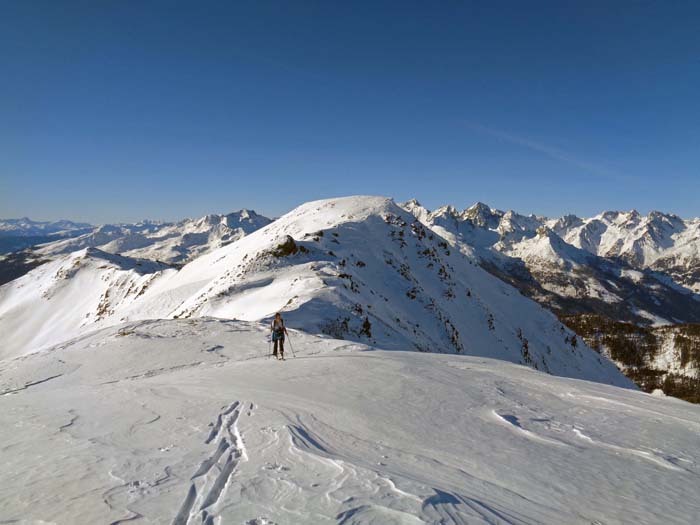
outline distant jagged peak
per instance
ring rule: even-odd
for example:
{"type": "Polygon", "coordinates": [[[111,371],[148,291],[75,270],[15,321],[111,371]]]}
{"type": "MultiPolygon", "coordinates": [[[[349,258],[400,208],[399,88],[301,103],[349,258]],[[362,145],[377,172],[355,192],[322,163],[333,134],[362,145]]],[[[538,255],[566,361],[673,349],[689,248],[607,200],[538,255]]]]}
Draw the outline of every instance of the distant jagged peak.
{"type": "Polygon", "coordinates": [[[192,221],[196,226],[215,226],[222,223],[223,216],[219,214],[208,214],[192,221]]]}
{"type": "Polygon", "coordinates": [[[428,210],[415,198],[411,198],[411,199],[399,204],[402,208],[407,209],[420,208],[428,210]]]}
{"type": "Polygon", "coordinates": [[[607,224],[615,224],[619,225],[628,223],[637,224],[642,220],[642,215],[635,209],[628,211],[607,210],[600,213],[591,219],[594,220],[599,220],[607,224]]]}
{"type": "Polygon", "coordinates": [[[243,220],[248,219],[254,219],[261,216],[253,210],[245,209],[245,208],[238,211],[234,211],[226,215],[226,217],[237,217],[243,220]]]}
{"type": "Polygon", "coordinates": [[[261,215],[250,209],[243,209],[226,214],[223,216],[221,222],[229,227],[235,228],[236,227],[241,227],[244,225],[251,225],[256,227],[260,227],[268,224],[273,221],[267,217],[261,215]]]}
{"type": "Polygon", "coordinates": [[[443,205],[431,213],[432,216],[441,216],[458,217],[461,215],[456,208],[452,205],[443,205]]]}
{"type": "Polygon", "coordinates": [[[684,220],[676,214],[660,212],[660,211],[653,210],[648,214],[647,219],[648,223],[661,224],[665,225],[674,229],[680,230],[685,229],[686,225],[684,220]]]}
{"type": "Polygon", "coordinates": [[[492,208],[486,204],[479,201],[463,211],[461,215],[464,220],[469,220],[476,225],[484,228],[493,229],[497,228],[501,219],[504,215],[504,212],[492,208]]]}
{"type": "Polygon", "coordinates": [[[605,211],[584,222],[589,223],[599,222],[607,227],[622,229],[622,231],[637,232],[642,235],[644,231],[655,230],[672,230],[675,232],[679,232],[685,229],[690,222],[683,219],[676,214],[663,212],[656,210],[650,211],[646,216],[641,214],[637,210],[633,209],[629,211],[605,211]]]}
{"type": "Polygon", "coordinates": [[[558,233],[576,227],[583,226],[584,220],[574,214],[567,214],[554,221],[551,226],[554,231],[558,233]]]}
{"type": "Polygon", "coordinates": [[[471,215],[504,215],[504,212],[498,209],[492,207],[487,204],[480,201],[477,201],[476,203],[469,207],[465,209],[463,213],[467,213],[471,215]]]}
{"type": "Polygon", "coordinates": [[[239,210],[224,214],[208,214],[195,219],[185,219],[179,224],[186,225],[192,225],[198,229],[210,229],[222,226],[230,228],[240,228],[249,229],[249,226],[260,227],[268,224],[271,220],[261,215],[257,214],[254,210],[246,209],[239,210]]]}
{"type": "Polygon", "coordinates": [[[413,198],[405,202],[399,204],[399,207],[410,213],[415,217],[422,223],[428,223],[431,215],[431,211],[425,207],[417,200],[417,199],[413,198]]]}
{"type": "Polygon", "coordinates": [[[502,214],[498,226],[498,230],[503,233],[516,231],[521,232],[529,232],[534,234],[543,223],[543,219],[533,215],[526,216],[518,213],[512,210],[510,210],[502,214]]]}
{"type": "Polygon", "coordinates": [[[571,251],[572,252],[583,252],[579,249],[570,245],[563,240],[557,233],[550,228],[545,225],[539,226],[536,231],[536,234],[539,239],[547,239],[552,246],[560,250],[562,249],[571,251]]]}

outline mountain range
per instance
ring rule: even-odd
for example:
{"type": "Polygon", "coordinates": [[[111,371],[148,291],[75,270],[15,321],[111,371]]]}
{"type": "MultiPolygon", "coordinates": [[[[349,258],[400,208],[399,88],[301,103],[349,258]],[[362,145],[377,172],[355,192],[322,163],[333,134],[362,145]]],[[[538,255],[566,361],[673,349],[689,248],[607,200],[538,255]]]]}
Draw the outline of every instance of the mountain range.
{"type": "Polygon", "coordinates": [[[0,254],[9,253],[36,245],[82,234],[92,230],[93,226],[86,223],[76,223],[68,220],[52,221],[34,221],[26,217],[19,219],[0,219],[0,254]]]}
{"type": "MultiPolygon", "coordinates": [[[[577,345],[592,345],[648,390],[672,387],[663,382],[670,377],[700,382],[700,344],[691,326],[700,320],[698,241],[700,222],[662,213],[606,212],[588,220],[569,215],[558,219],[500,211],[480,202],[461,211],[447,205],[431,212],[414,200],[398,205],[385,198],[359,197],[309,203],[274,221],[247,210],[171,223],[144,222],[73,229],[71,236],[6,255],[0,267],[10,282],[0,289],[0,327],[15,336],[4,351],[9,356],[50,345],[92,329],[138,319],[212,316],[259,320],[283,309],[295,324],[307,330],[385,347],[494,356],[575,377],[589,364],[557,363],[557,348],[567,347],[575,355],[577,345]],[[664,338],[652,354],[643,350],[636,335],[626,342],[639,352],[617,352],[618,344],[600,344],[626,334],[668,325],[680,326],[678,337],[664,338]],[[555,321],[530,321],[543,315],[531,303],[522,300],[524,294],[566,321],[567,329],[555,321]]],[[[36,224],[26,220],[2,223],[7,231],[15,224],[36,224]]],[[[72,224],[64,220],[49,229],[72,224]]]]}
{"type": "Polygon", "coordinates": [[[403,204],[404,208],[467,252],[476,255],[484,265],[516,285],[528,295],[550,306],[553,310],[569,313],[600,313],[618,320],[646,324],[662,324],[700,321],[700,219],[683,220],[676,216],[657,212],[642,217],[638,212],[604,212],[591,219],[581,219],[572,215],[556,219],[499,211],[479,202],[461,212],[449,205],[430,212],[414,200],[403,204]]]}
{"type": "Polygon", "coordinates": [[[242,210],[223,215],[213,214],[196,219],[186,219],[176,222],[143,221],[132,224],[110,224],[97,226],[81,225],[75,228],[59,229],[67,225],[76,225],[67,220],[54,223],[38,223],[24,219],[17,221],[0,221],[0,232],[5,232],[8,247],[14,244],[13,239],[18,239],[25,249],[17,249],[0,257],[0,284],[15,279],[35,267],[59,256],[86,248],[98,248],[104,252],[162,262],[177,266],[189,261],[206,252],[228,244],[267,224],[272,221],[250,210],[242,210]],[[37,228],[36,224],[54,233],[49,242],[42,236],[40,243],[32,242],[31,247],[23,245],[37,237],[23,235],[30,228],[37,228]],[[27,227],[18,229],[18,223],[27,227]]]}
{"type": "Polygon", "coordinates": [[[0,329],[11,336],[1,351],[4,358],[42,349],[98,328],[141,319],[164,318],[177,319],[206,316],[240,319],[250,321],[265,319],[278,311],[285,311],[290,324],[308,332],[364,342],[386,349],[412,348],[419,351],[447,352],[494,357],[524,364],[556,374],[627,384],[613,365],[590,350],[550,313],[489,273],[388,198],[362,196],[314,202],[302,206],[231,244],[211,250],[179,268],[123,255],[115,255],[96,248],[87,248],[58,257],[0,288],[0,329]]]}

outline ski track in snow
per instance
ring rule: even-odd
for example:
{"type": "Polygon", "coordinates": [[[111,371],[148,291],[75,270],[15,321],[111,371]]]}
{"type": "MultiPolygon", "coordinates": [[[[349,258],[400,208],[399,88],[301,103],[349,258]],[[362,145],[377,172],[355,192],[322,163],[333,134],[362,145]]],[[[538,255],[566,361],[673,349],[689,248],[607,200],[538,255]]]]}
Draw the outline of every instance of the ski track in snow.
{"type": "MultiPolygon", "coordinates": [[[[194,524],[215,525],[217,506],[230,485],[237,466],[242,461],[247,460],[246,452],[241,434],[238,430],[237,423],[243,409],[241,402],[236,401],[219,414],[215,423],[206,439],[205,444],[215,443],[214,452],[202,462],[191,478],[192,483],[184,500],[172,523],[174,525],[190,525],[194,524]]],[[[247,414],[251,414],[252,404],[247,414]]]]}

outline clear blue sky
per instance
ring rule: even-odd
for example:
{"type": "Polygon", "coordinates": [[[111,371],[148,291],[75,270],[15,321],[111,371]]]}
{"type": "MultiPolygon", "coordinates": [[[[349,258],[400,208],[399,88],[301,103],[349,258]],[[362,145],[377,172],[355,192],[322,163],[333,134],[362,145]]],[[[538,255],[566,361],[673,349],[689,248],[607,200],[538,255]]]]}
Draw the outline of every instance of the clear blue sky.
{"type": "Polygon", "coordinates": [[[700,216],[700,1],[411,2],[255,1],[190,2],[17,0],[0,3],[0,217],[67,218],[98,222],[180,218],[247,207],[269,215],[278,215],[307,200],[355,193],[391,195],[400,201],[415,196],[430,208],[449,202],[462,208],[480,199],[495,207],[555,216],[569,212],[588,215],[607,209],[665,210],[688,216],[700,216]]]}

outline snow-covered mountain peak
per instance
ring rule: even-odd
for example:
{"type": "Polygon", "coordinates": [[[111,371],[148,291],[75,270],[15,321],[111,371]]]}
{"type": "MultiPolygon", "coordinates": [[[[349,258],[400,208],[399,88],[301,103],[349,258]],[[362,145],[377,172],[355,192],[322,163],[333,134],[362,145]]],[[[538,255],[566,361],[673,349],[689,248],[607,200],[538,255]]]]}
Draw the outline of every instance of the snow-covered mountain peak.
{"type": "Polygon", "coordinates": [[[559,234],[568,230],[572,228],[580,226],[583,224],[583,220],[577,216],[573,214],[567,214],[558,219],[554,220],[547,221],[552,229],[559,234]]]}
{"type": "Polygon", "coordinates": [[[499,223],[504,214],[502,211],[494,209],[481,202],[477,202],[462,212],[462,219],[472,221],[475,225],[492,230],[497,229],[499,223]]]}
{"type": "Polygon", "coordinates": [[[233,212],[226,215],[227,220],[230,221],[237,218],[239,222],[246,221],[253,221],[258,219],[262,217],[253,210],[243,209],[237,212],[233,212]]]}
{"type": "Polygon", "coordinates": [[[542,222],[535,216],[525,216],[511,210],[503,214],[498,223],[497,230],[501,236],[501,242],[518,242],[525,238],[530,238],[536,235],[537,230],[542,226],[542,222]]]}
{"type": "Polygon", "coordinates": [[[665,233],[670,235],[683,232],[687,227],[684,220],[674,214],[668,214],[657,211],[651,211],[646,219],[647,225],[651,228],[655,228],[661,230],[665,233]]]}
{"type": "Polygon", "coordinates": [[[480,201],[478,201],[467,208],[466,211],[476,214],[487,213],[492,213],[492,208],[488,205],[480,201]]]}
{"type": "Polygon", "coordinates": [[[421,204],[416,198],[413,198],[400,204],[401,207],[408,210],[408,209],[421,208],[425,209],[421,204]]]}
{"type": "Polygon", "coordinates": [[[513,245],[509,251],[510,255],[538,264],[541,270],[547,266],[551,265],[566,269],[586,264],[591,255],[566,243],[553,230],[546,226],[539,226],[534,237],[524,238],[520,243],[513,245]]]}
{"type": "Polygon", "coordinates": [[[606,224],[613,224],[620,225],[632,222],[636,224],[641,220],[641,215],[635,211],[627,212],[621,211],[610,210],[606,211],[603,211],[592,219],[601,221],[606,224]]]}
{"type": "Polygon", "coordinates": [[[445,205],[438,208],[431,213],[432,216],[437,217],[458,217],[462,214],[452,205],[445,205]]]}
{"type": "Polygon", "coordinates": [[[431,212],[426,208],[420,204],[421,203],[415,198],[398,205],[402,208],[412,214],[422,222],[427,222],[429,216],[431,212]]]}
{"type": "Polygon", "coordinates": [[[305,203],[275,221],[277,229],[281,229],[294,236],[311,233],[317,230],[336,226],[348,222],[360,222],[371,216],[383,217],[389,214],[409,216],[408,212],[399,207],[391,198],[376,196],[361,196],[355,196],[325,199],[305,203]]]}
{"type": "Polygon", "coordinates": [[[208,214],[200,218],[193,220],[192,223],[195,228],[205,228],[221,224],[225,221],[222,216],[217,214],[208,214]]]}

